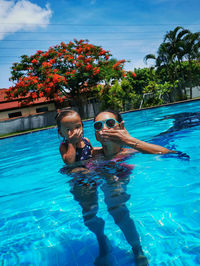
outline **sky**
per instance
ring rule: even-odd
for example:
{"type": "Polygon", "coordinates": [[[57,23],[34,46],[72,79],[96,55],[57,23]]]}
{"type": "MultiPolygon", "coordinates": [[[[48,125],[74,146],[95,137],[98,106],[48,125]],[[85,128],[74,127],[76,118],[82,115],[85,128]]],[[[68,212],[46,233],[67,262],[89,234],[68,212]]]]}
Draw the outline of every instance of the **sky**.
{"type": "Polygon", "coordinates": [[[0,0],[0,88],[7,88],[13,84],[9,80],[12,63],[16,62],[20,62],[20,55],[32,55],[38,50],[48,50],[49,47],[58,44],[63,41],[67,43],[75,38],[78,39],[88,39],[90,43],[101,46],[104,49],[110,51],[114,58],[119,60],[126,59],[125,70],[134,70],[134,68],[140,68],[150,66],[145,64],[143,58],[148,54],[155,54],[163,40],[165,34],[177,26],[181,26],[193,32],[200,31],[200,7],[199,0],[106,0],[39,0],[35,1],[31,0],[0,0]]]}

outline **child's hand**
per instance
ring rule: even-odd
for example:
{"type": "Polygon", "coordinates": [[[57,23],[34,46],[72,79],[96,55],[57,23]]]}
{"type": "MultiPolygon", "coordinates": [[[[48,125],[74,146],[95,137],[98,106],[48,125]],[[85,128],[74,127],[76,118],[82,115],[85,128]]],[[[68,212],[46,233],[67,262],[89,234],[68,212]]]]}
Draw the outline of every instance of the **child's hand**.
{"type": "Polygon", "coordinates": [[[83,135],[83,130],[79,128],[77,129],[76,129],[72,131],[70,131],[68,137],[68,141],[73,144],[78,144],[80,142],[83,135]]]}

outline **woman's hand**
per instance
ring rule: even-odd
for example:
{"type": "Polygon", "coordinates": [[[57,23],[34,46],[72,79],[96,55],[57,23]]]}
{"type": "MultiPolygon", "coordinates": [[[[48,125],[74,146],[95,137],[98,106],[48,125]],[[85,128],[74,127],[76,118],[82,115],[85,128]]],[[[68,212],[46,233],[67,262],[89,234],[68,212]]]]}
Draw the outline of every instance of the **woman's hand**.
{"type": "Polygon", "coordinates": [[[103,130],[100,132],[99,133],[100,137],[106,141],[112,141],[117,143],[121,145],[126,145],[132,138],[128,132],[125,128],[124,126],[124,122],[123,120],[120,124],[120,128],[118,129],[113,129],[103,130]]]}

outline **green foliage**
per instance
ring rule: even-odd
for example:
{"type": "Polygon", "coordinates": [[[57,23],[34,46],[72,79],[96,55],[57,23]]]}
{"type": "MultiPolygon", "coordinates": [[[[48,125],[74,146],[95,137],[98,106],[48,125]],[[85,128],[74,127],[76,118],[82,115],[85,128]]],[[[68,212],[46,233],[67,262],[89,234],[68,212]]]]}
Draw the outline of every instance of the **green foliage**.
{"type": "Polygon", "coordinates": [[[141,100],[141,96],[138,95],[134,90],[131,85],[131,84],[128,79],[124,78],[121,82],[115,81],[113,85],[107,85],[103,86],[101,85],[97,86],[97,90],[101,105],[102,110],[105,109],[110,108],[114,110],[123,111],[128,110],[133,108],[137,108],[139,107],[139,103],[141,100]]]}
{"type": "Polygon", "coordinates": [[[98,93],[99,99],[101,103],[101,109],[103,110],[109,108],[115,110],[122,110],[122,102],[121,98],[123,97],[123,92],[120,85],[116,80],[114,84],[115,85],[98,85],[96,89],[98,93]]]}
{"type": "Polygon", "coordinates": [[[198,61],[194,61],[194,60],[189,63],[188,61],[182,62],[182,69],[184,73],[184,83],[185,87],[190,87],[190,86],[194,87],[196,86],[200,86],[200,63],[198,61]],[[191,78],[192,76],[192,80],[191,78]]]}
{"type": "Polygon", "coordinates": [[[143,92],[143,88],[147,86],[151,80],[152,81],[155,80],[155,71],[153,69],[145,68],[140,69],[140,68],[138,69],[134,69],[134,71],[136,75],[136,77],[131,84],[132,84],[133,87],[135,92],[138,94],[142,94],[143,92]]]}
{"type": "Polygon", "coordinates": [[[174,86],[178,86],[178,82],[174,83],[176,84],[171,84],[170,82],[166,82],[163,84],[159,84],[154,81],[150,81],[148,85],[143,89],[143,93],[146,93],[148,97],[147,96],[147,101],[144,101],[144,105],[142,106],[148,106],[164,104],[164,103],[169,102],[170,98],[170,94],[174,88],[174,86]]]}

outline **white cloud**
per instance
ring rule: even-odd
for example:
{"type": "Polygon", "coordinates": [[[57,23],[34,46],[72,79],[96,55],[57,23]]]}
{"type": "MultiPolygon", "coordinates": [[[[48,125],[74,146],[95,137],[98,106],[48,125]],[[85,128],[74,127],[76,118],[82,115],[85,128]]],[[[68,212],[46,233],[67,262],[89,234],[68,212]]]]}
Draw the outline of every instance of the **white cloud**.
{"type": "Polygon", "coordinates": [[[6,35],[16,32],[20,30],[33,30],[39,27],[46,27],[49,23],[52,12],[48,5],[44,8],[41,7],[35,4],[34,4],[27,0],[22,0],[15,2],[14,0],[8,1],[4,0],[0,0],[0,40],[4,39],[6,35]]]}

